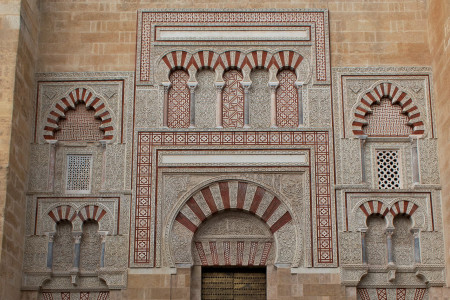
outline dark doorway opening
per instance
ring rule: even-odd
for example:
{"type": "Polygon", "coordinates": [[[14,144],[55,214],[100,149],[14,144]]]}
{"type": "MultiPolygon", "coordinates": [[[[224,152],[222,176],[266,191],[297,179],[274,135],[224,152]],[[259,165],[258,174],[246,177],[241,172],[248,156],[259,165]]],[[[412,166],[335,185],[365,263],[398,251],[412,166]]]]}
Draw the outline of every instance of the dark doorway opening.
{"type": "Polygon", "coordinates": [[[202,267],[202,299],[206,300],[219,299],[266,299],[266,267],[202,267]]]}

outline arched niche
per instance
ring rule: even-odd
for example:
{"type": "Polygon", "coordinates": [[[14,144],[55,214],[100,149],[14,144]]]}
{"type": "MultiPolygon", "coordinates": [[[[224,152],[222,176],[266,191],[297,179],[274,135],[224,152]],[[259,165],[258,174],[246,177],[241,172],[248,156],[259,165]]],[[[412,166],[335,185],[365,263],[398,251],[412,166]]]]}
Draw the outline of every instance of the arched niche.
{"type": "Polygon", "coordinates": [[[370,265],[380,265],[382,266],[387,265],[387,259],[388,255],[387,251],[386,234],[386,221],[383,215],[372,214],[368,217],[366,221],[367,225],[367,233],[366,231],[365,236],[367,259],[367,263],[370,265]]]}
{"type": "MultiPolygon", "coordinates": [[[[290,208],[273,192],[255,183],[241,180],[225,180],[211,183],[193,192],[170,214],[165,231],[165,247],[167,251],[167,262],[171,267],[193,266],[196,260],[193,255],[199,255],[193,252],[194,247],[196,249],[194,237],[197,231],[202,232],[203,223],[211,219],[211,224],[220,223],[220,215],[225,215],[227,219],[234,215],[236,219],[243,214],[251,215],[249,219],[255,228],[267,228],[273,237],[273,243],[270,247],[273,252],[273,263],[278,265],[298,267],[303,252],[298,223],[294,218],[290,208]],[[212,221],[218,215],[217,221],[212,221]]],[[[252,236],[247,236],[244,240],[244,250],[247,244],[251,247],[252,236]]],[[[261,241],[271,242],[270,236],[265,234],[261,241]]],[[[265,244],[261,244],[259,250],[264,249],[265,244]]],[[[249,247],[246,251],[250,251],[249,247]]]]}

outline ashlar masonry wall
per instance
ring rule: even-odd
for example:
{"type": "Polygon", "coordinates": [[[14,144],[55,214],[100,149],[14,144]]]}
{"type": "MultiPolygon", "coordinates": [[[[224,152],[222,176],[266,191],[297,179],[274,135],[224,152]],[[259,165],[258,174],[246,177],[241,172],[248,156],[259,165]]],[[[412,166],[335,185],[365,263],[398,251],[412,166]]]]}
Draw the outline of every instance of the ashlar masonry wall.
{"type": "Polygon", "coordinates": [[[38,1],[32,0],[24,1],[4,1],[0,4],[1,22],[0,30],[2,39],[0,45],[1,60],[0,117],[0,299],[19,299],[20,292],[23,255],[25,200],[30,144],[32,128],[34,105],[33,101],[35,65],[37,58],[39,23],[39,14],[38,1]]]}

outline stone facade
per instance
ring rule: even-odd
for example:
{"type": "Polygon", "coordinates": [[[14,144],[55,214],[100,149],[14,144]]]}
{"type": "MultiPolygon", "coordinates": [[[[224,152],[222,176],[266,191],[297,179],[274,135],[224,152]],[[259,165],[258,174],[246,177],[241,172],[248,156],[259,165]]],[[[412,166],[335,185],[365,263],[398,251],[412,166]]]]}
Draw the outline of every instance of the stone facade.
{"type": "MultiPolygon", "coordinates": [[[[22,19],[39,20],[36,31],[26,31],[25,39],[39,35],[37,55],[18,57],[38,61],[17,63],[15,84],[25,81],[25,88],[14,92],[15,121],[25,117],[23,135],[12,125],[9,169],[0,223],[2,271],[1,298],[9,299],[201,299],[203,267],[266,267],[268,299],[443,299],[447,294],[446,241],[448,196],[438,171],[447,172],[441,158],[446,149],[442,137],[443,116],[439,106],[447,90],[441,83],[448,64],[429,51],[432,47],[445,57],[447,43],[439,44],[440,23],[431,18],[439,8],[449,10],[444,1],[410,1],[394,3],[348,2],[298,3],[302,9],[280,1],[275,8],[264,8],[266,2],[244,8],[236,4],[215,10],[196,4],[176,10],[167,9],[173,4],[138,4],[133,1],[72,3],[61,1],[22,2],[22,19]],[[385,11],[396,17],[390,21],[378,20],[378,13],[385,11]],[[425,30],[428,15],[433,32],[425,30]],[[373,11],[373,21],[368,20],[365,11],[373,11]],[[10,264],[11,251],[19,253],[10,264]],[[67,42],[62,46],[55,47],[63,37],[67,42]]],[[[23,43],[32,49],[32,42],[26,39],[23,43]]]]}

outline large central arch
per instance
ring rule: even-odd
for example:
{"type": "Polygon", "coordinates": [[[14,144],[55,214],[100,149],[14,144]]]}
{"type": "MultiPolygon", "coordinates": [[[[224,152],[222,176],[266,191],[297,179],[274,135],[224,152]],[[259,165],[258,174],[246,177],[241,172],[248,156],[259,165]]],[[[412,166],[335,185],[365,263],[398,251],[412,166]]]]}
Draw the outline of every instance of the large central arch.
{"type": "MultiPolygon", "coordinates": [[[[246,253],[246,256],[253,256],[253,251],[268,252],[263,255],[273,259],[261,259],[260,253],[258,264],[272,263],[289,267],[297,267],[300,261],[301,245],[298,223],[293,213],[280,196],[267,188],[251,181],[234,179],[217,181],[205,185],[189,194],[179,207],[171,216],[167,228],[167,236],[168,262],[172,267],[191,266],[200,261],[202,265],[212,264],[217,265],[240,265],[239,260],[227,261],[223,259],[213,262],[212,258],[207,258],[205,263],[205,257],[215,255],[214,251],[232,251],[238,253],[246,253]],[[260,242],[256,251],[249,248],[255,247],[254,235],[227,237],[234,239],[238,238],[241,243],[231,243],[235,249],[230,248],[224,243],[218,248],[203,247],[194,241],[194,236],[205,222],[209,224],[225,224],[218,219],[231,216],[235,217],[238,213],[242,219],[243,214],[249,214],[247,221],[253,223],[255,228],[265,226],[268,233],[260,242]],[[203,250],[207,252],[203,258],[198,257],[203,250]],[[269,244],[273,236],[273,245],[269,244]],[[232,215],[226,212],[235,212],[232,215]],[[194,252],[193,249],[199,250],[194,252]]],[[[220,256],[225,257],[225,253],[219,253],[220,256]]],[[[228,231],[222,230],[225,235],[228,231]]],[[[215,229],[216,233],[221,231],[215,229]]],[[[223,239],[219,238],[221,244],[223,239]]]]}

